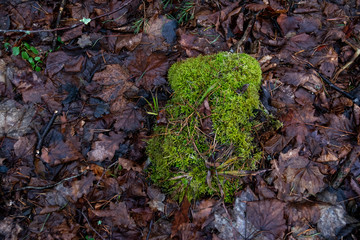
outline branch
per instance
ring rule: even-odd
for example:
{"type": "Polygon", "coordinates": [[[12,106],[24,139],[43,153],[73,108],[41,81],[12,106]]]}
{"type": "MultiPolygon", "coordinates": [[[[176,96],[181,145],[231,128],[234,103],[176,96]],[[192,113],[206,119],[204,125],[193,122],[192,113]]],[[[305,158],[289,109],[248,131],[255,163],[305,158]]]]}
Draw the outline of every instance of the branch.
{"type": "Polygon", "coordinates": [[[71,180],[80,176],[86,173],[88,171],[86,170],[84,171],[74,176],[73,176],[63,179],[60,181],[54,184],[52,184],[40,187],[34,186],[28,186],[20,188],[13,190],[12,190],[9,192],[16,191],[20,191],[29,189],[36,190],[40,190],[52,188],[63,183],[63,182],[71,180]]]}
{"type": "MultiPolygon", "coordinates": [[[[0,33],[8,33],[12,32],[19,33],[25,33],[27,34],[45,32],[52,32],[56,31],[72,29],[81,25],[86,25],[86,24],[80,21],[79,22],[75,24],[70,26],[57,28],[51,29],[47,29],[29,30],[12,30],[0,29],[0,33]]],[[[133,0],[126,0],[120,7],[114,10],[103,14],[93,18],[90,18],[91,21],[107,16],[117,12],[129,4],[133,0]]]]}

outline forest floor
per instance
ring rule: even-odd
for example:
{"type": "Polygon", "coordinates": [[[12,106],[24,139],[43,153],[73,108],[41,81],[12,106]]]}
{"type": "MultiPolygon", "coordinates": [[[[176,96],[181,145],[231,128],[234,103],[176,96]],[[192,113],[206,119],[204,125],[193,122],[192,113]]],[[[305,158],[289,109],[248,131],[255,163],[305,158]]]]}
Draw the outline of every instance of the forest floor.
{"type": "Polygon", "coordinates": [[[360,106],[360,69],[359,65],[360,43],[360,0],[306,1],[286,1],[266,0],[253,2],[224,0],[131,0],[5,1],[0,2],[0,208],[0,239],[274,239],[359,239],[360,233],[360,106]],[[220,196],[207,196],[197,201],[182,200],[179,204],[153,184],[146,168],[149,163],[146,154],[146,141],[151,138],[152,127],[161,119],[149,113],[155,95],[162,110],[172,91],[167,83],[167,72],[172,63],[191,57],[215,53],[221,51],[245,52],[259,60],[263,73],[261,99],[265,108],[283,124],[281,129],[258,134],[254,139],[264,153],[258,170],[238,179],[244,183],[232,204],[225,204],[220,196]]]}

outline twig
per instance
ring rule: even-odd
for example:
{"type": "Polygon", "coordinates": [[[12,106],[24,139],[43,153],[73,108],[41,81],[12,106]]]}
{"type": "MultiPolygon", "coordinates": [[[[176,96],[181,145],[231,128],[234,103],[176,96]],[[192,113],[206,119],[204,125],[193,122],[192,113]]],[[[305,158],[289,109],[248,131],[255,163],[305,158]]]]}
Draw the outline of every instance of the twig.
{"type": "Polygon", "coordinates": [[[349,93],[344,91],[335,85],[328,79],[316,69],[316,68],[309,64],[307,64],[307,66],[315,70],[321,79],[329,85],[329,86],[343,95],[353,101],[353,103],[358,105],[360,104],[360,100],[356,97],[349,93]]]}
{"type": "MultiPolygon", "coordinates": [[[[55,29],[58,28],[61,18],[64,8],[66,1],[67,0],[62,0],[60,5],[59,12],[57,17],[56,26],[55,24],[55,29]]],[[[58,38],[58,33],[59,32],[55,31],[54,38],[52,44],[52,50],[54,51],[56,46],[57,36],[58,38]]]]}
{"type": "Polygon", "coordinates": [[[97,229],[93,228],[90,222],[86,216],[83,212],[84,211],[81,211],[77,209],[78,213],[79,211],[85,219],[91,229],[103,240],[106,240],[95,230],[97,229]]]}
{"type": "MultiPolygon", "coordinates": [[[[75,24],[70,26],[57,28],[51,29],[47,29],[29,30],[12,30],[0,29],[0,33],[7,33],[11,32],[22,33],[30,34],[31,33],[50,32],[72,29],[81,25],[86,24],[80,21],[79,22],[75,24]]],[[[103,14],[93,18],[90,18],[91,21],[107,16],[117,12],[133,1],[131,0],[126,0],[120,7],[114,10],[103,14]]]]}
{"type": "Polygon", "coordinates": [[[42,134],[41,134],[37,132],[38,138],[39,138],[38,141],[35,151],[35,157],[40,158],[41,153],[41,149],[43,144],[44,139],[48,133],[57,116],[58,116],[58,111],[56,110],[53,114],[50,120],[46,126],[42,134]]]}
{"type": "Polygon", "coordinates": [[[346,40],[344,42],[351,46],[355,51],[354,55],[352,57],[347,63],[338,70],[332,79],[332,81],[336,80],[341,72],[348,68],[358,57],[360,54],[360,46],[359,48],[356,44],[352,44],[350,41],[346,40]]]}
{"type": "Polygon", "coordinates": [[[248,24],[248,25],[242,37],[235,45],[236,51],[237,53],[241,53],[242,51],[241,52],[241,47],[246,40],[248,39],[249,35],[250,32],[252,28],[256,18],[256,14],[255,14],[248,24]]]}
{"type": "MultiPolygon", "coordinates": [[[[120,162],[117,160],[111,164],[107,167],[105,168],[101,176],[96,185],[97,188],[100,184],[100,183],[102,180],[107,171],[108,170],[116,164],[120,162]]],[[[95,188],[94,189],[95,191],[95,188]]]]}
{"type": "Polygon", "coordinates": [[[52,184],[40,187],[34,186],[28,186],[13,190],[9,191],[11,192],[14,191],[20,191],[29,189],[36,190],[40,190],[52,188],[63,183],[63,182],[71,180],[80,176],[81,176],[87,172],[87,170],[84,171],[74,176],[73,176],[63,179],[60,181],[54,184],[52,184]]]}
{"type": "Polygon", "coordinates": [[[153,223],[153,218],[150,223],[149,230],[148,234],[147,235],[146,240],[150,240],[149,239],[150,236],[153,223]]]}
{"type": "Polygon", "coordinates": [[[351,167],[355,162],[358,158],[360,154],[360,146],[355,146],[351,152],[348,158],[340,169],[335,180],[334,181],[332,185],[333,188],[335,189],[339,188],[343,181],[348,175],[351,169],[351,167]]]}
{"type": "Polygon", "coordinates": [[[216,178],[219,189],[221,196],[221,205],[223,206],[225,213],[227,216],[229,223],[231,226],[234,239],[236,239],[237,234],[232,222],[234,222],[233,221],[225,205],[224,201],[225,195],[223,190],[221,184],[218,174],[217,170],[215,169],[216,178]]]}
{"type": "Polygon", "coordinates": [[[41,229],[40,230],[40,234],[44,229],[45,225],[49,218],[51,214],[52,213],[48,213],[44,222],[42,225],[41,229]]]}

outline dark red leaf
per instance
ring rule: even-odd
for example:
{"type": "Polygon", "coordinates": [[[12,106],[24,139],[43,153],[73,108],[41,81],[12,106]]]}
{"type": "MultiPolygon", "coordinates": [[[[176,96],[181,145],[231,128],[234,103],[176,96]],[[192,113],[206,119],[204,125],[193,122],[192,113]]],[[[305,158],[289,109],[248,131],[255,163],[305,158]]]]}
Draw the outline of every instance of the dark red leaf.
{"type": "Polygon", "coordinates": [[[140,129],[142,126],[142,122],[144,121],[144,117],[143,117],[141,112],[133,103],[129,103],[122,111],[122,112],[118,114],[115,118],[116,118],[116,122],[114,126],[116,130],[133,131],[140,129]]]}
{"type": "Polygon", "coordinates": [[[188,223],[189,221],[189,213],[190,203],[185,194],[185,196],[182,202],[179,210],[175,213],[175,217],[172,228],[172,232],[171,236],[174,237],[174,236],[178,235],[178,231],[180,230],[182,225],[188,223]]]}
{"type": "Polygon", "coordinates": [[[98,138],[99,140],[94,142],[92,146],[92,150],[87,154],[89,160],[92,161],[105,161],[103,160],[108,159],[110,160],[114,157],[115,151],[119,148],[119,144],[124,142],[125,134],[121,133],[117,134],[113,132],[110,132],[109,136],[107,136],[103,134],[99,134],[98,138]]]}
{"type": "Polygon", "coordinates": [[[162,85],[166,83],[165,77],[168,69],[169,65],[167,57],[163,54],[157,53],[151,53],[150,55],[146,55],[145,51],[139,50],[135,52],[135,56],[129,64],[128,68],[132,75],[136,76],[136,86],[140,86],[144,88],[149,91],[153,89],[154,87],[162,85]]]}
{"type": "Polygon", "coordinates": [[[274,199],[270,199],[272,200],[267,200],[251,202],[247,202],[247,216],[250,222],[259,230],[259,234],[265,239],[271,239],[275,240],[284,237],[284,233],[287,228],[285,219],[284,218],[284,211],[285,203],[274,199]]]}

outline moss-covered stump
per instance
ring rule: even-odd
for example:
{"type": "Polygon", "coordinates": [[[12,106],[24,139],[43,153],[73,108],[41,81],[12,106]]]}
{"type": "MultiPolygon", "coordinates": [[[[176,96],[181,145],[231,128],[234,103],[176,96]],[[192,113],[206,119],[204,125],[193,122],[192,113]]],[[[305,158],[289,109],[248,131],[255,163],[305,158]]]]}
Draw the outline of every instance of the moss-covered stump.
{"type": "Polygon", "coordinates": [[[167,191],[177,200],[181,200],[186,192],[188,199],[195,199],[205,195],[220,194],[222,189],[226,201],[231,201],[234,194],[240,187],[239,176],[242,170],[254,170],[262,152],[257,151],[252,135],[252,127],[256,124],[252,119],[255,111],[259,106],[259,90],[261,82],[261,70],[258,62],[251,56],[244,54],[234,54],[226,52],[222,52],[215,55],[201,56],[176,63],[169,70],[168,79],[174,93],[171,99],[166,106],[166,111],[168,124],[164,126],[155,126],[154,137],[149,141],[147,151],[151,162],[150,175],[153,182],[167,191]]]}

